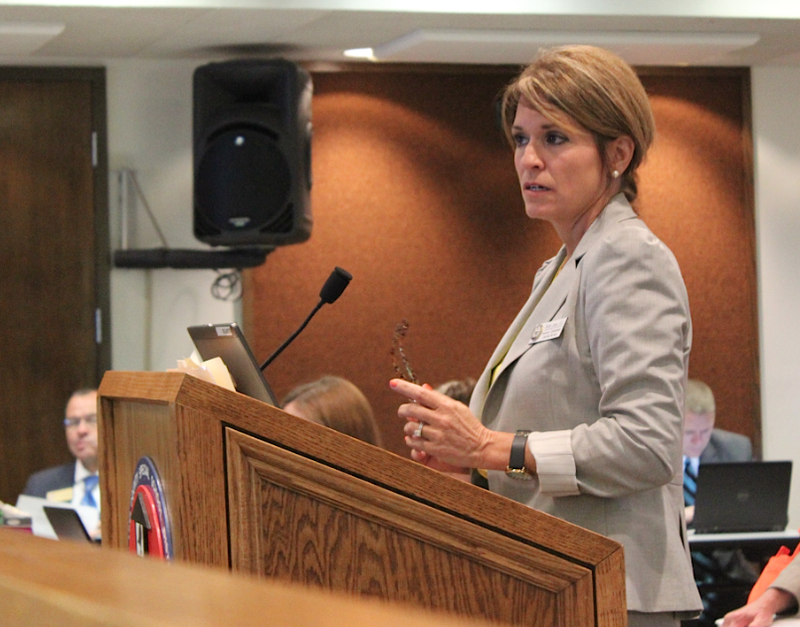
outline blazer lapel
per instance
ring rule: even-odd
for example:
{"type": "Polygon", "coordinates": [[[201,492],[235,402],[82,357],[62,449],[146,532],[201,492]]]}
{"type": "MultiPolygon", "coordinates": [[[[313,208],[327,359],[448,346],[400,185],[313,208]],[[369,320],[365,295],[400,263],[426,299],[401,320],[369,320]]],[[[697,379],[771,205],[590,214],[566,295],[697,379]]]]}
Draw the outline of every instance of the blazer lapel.
{"type": "Polygon", "coordinates": [[[574,255],[576,265],[579,264],[581,259],[603,235],[605,230],[618,223],[630,219],[635,219],[638,217],[626,199],[623,194],[617,194],[589,227],[579,242],[574,255]]]}
{"type": "MultiPolygon", "coordinates": [[[[554,290],[558,285],[567,286],[565,274],[571,274],[566,267],[553,279],[566,254],[566,250],[562,247],[558,254],[542,268],[529,298],[502,338],[477,383],[470,404],[471,411],[477,416],[481,414],[493,380],[497,379],[510,364],[527,350],[530,337],[535,325],[548,320],[558,309],[564,301],[568,292],[566,288],[554,290]],[[493,378],[493,373],[497,367],[497,373],[493,378]]],[[[566,265],[575,268],[571,262],[566,265]]]]}
{"type": "Polygon", "coordinates": [[[541,276],[534,283],[534,288],[530,297],[503,337],[478,381],[470,403],[470,408],[474,415],[481,416],[493,382],[499,379],[503,372],[531,347],[530,340],[536,326],[552,320],[564,303],[574,282],[580,260],[592,246],[602,235],[606,226],[628,219],[635,219],[637,216],[623,195],[619,194],[613,198],[609,204],[592,224],[581,239],[573,256],[559,273],[553,278],[567,253],[564,246],[555,257],[540,270],[541,276]],[[492,374],[497,367],[497,372],[493,378],[492,374]]]}
{"type": "MultiPolygon", "coordinates": [[[[513,363],[532,346],[531,341],[535,329],[541,325],[552,320],[567,298],[575,271],[574,260],[569,260],[554,279],[550,273],[543,284],[543,293],[539,294],[538,302],[527,312],[526,319],[513,340],[509,349],[496,375],[495,380],[513,363]]],[[[562,250],[557,259],[558,263],[552,264],[557,268],[563,260],[566,251],[562,250]]]]}

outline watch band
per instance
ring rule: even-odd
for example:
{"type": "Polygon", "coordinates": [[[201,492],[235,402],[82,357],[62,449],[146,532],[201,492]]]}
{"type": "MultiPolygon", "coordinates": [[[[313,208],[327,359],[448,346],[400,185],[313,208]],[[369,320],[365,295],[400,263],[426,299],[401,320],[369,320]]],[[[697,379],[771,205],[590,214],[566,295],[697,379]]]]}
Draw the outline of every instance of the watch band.
{"type": "Polygon", "coordinates": [[[506,473],[509,477],[521,479],[530,479],[533,477],[525,468],[525,454],[528,436],[532,432],[529,430],[518,430],[515,435],[512,443],[508,467],[507,466],[506,473]]]}

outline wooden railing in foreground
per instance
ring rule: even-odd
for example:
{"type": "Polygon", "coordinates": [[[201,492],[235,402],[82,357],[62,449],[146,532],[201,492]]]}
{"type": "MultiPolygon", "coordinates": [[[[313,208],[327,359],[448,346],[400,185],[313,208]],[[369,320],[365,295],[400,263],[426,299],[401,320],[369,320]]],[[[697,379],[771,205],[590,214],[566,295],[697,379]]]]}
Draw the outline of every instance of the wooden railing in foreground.
{"type": "Polygon", "coordinates": [[[0,529],[0,625],[19,627],[238,627],[407,627],[490,627],[489,623],[424,611],[407,605],[390,604],[289,584],[261,580],[220,570],[137,557],[125,552],[35,537],[17,530],[0,529]]]}

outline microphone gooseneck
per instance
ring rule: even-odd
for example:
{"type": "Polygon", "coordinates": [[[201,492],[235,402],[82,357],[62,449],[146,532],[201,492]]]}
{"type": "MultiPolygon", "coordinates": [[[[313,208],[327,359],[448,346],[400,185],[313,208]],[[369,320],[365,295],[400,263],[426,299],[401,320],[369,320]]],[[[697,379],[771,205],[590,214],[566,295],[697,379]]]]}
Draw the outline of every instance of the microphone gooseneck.
{"type": "Polygon", "coordinates": [[[351,274],[345,270],[337,266],[328,278],[320,291],[320,300],[298,329],[259,367],[262,371],[297,337],[307,325],[311,319],[324,304],[330,304],[336,301],[348,285],[352,278],[351,274]]]}

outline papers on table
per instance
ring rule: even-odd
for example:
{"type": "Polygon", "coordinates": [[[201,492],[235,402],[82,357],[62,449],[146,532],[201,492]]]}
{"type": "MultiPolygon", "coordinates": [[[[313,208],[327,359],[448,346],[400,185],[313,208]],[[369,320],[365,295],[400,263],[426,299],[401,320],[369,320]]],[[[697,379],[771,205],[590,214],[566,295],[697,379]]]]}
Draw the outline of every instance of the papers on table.
{"type": "Polygon", "coordinates": [[[99,513],[97,508],[79,505],[75,506],[69,503],[50,501],[42,498],[25,495],[20,495],[17,500],[16,507],[30,514],[32,519],[32,532],[35,536],[57,539],[56,535],[43,509],[45,505],[76,510],[86,528],[91,535],[95,530],[99,530],[99,513]]]}

